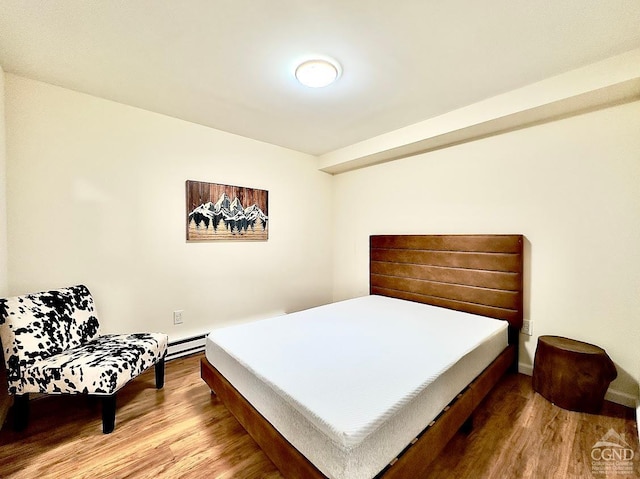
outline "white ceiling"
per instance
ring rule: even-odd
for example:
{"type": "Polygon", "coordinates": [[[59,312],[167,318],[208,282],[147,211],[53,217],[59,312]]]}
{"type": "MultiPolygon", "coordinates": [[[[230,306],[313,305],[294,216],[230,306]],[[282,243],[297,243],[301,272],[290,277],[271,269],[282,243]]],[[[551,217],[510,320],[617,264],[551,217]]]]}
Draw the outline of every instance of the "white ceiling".
{"type": "Polygon", "coordinates": [[[315,155],[325,153],[626,51],[640,47],[640,1],[636,0],[231,0],[146,0],[124,1],[49,0],[45,1],[0,0],[0,65],[9,72],[315,155]],[[331,56],[341,63],[344,72],[338,82],[322,90],[299,86],[292,75],[296,64],[317,55],[331,56]]]}

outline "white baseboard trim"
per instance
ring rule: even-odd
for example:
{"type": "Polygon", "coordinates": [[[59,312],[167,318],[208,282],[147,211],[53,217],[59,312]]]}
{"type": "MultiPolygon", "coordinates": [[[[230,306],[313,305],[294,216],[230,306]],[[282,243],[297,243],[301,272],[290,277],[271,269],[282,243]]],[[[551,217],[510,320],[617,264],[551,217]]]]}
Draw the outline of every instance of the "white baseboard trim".
{"type": "Polygon", "coordinates": [[[640,398],[638,399],[636,399],[636,414],[637,428],[639,443],[640,441],[640,398]]]}
{"type": "Polygon", "coordinates": [[[636,407],[637,398],[633,395],[609,388],[609,389],[605,395],[605,400],[606,400],[632,408],[636,407]]]}
{"type": "MultiPolygon", "coordinates": [[[[610,388],[605,395],[605,400],[626,406],[632,408],[636,408],[637,414],[637,420],[640,415],[640,407],[638,404],[638,399],[636,396],[613,389],[610,388]]],[[[518,369],[519,373],[531,376],[533,375],[533,365],[518,363],[518,369]]],[[[640,421],[639,423],[639,430],[640,428],[640,421]]]]}
{"type": "Polygon", "coordinates": [[[533,365],[526,364],[519,362],[518,365],[518,372],[525,375],[532,376],[533,374],[533,365]]]}

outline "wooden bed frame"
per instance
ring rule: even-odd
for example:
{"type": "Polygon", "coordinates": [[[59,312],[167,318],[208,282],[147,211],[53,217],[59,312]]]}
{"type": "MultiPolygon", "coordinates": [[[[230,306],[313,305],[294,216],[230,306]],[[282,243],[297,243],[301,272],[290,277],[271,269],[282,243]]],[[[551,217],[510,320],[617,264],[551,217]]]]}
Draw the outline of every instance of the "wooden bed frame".
{"type": "MultiPolygon", "coordinates": [[[[420,477],[457,431],[465,424],[469,425],[474,410],[507,370],[517,371],[518,334],[523,318],[523,237],[519,235],[415,235],[409,236],[388,235],[370,237],[370,293],[414,301],[509,321],[509,346],[443,410],[403,452],[375,477],[393,479],[420,477]]],[[[201,377],[244,427],[286,478],[327,479],[324,475],[277,431],[204,357],[201,362],[201,377]]]]}

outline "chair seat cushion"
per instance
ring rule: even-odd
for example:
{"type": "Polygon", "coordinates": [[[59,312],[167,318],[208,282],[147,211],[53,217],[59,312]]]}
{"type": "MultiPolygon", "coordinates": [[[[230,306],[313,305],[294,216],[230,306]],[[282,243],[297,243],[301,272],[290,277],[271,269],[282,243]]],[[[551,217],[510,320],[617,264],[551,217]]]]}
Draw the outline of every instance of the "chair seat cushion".
{"type": "Polygon", "coordinates": [[[22,393],[38,392],[43,393],[85,393],[99,395],[109,395],[115,393],[129,381],[162,359],[167,351],[168,335],[159,333],[139,333],[133,334],[103,335],[81,346],[70,349],[38,361],[24,371],[22,393]]]}

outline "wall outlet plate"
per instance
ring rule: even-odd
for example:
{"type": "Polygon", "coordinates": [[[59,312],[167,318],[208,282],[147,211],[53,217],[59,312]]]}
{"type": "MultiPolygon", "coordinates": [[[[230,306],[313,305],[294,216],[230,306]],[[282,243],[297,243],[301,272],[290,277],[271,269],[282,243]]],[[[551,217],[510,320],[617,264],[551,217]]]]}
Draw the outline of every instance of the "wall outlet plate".
{"type": "Polygon", "coordinates": [[[177,310],[173,312],[173,319],[174,325],[182,324],[183,322],[183,310],[177,310]]]}
{"type": "Polygon", "coordinates": [[[532,324],[531,320],[525,319],[523,321],[523,325],[521,329],[521,333],[530,336],[532,335],[532,324]]]}

